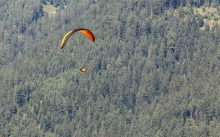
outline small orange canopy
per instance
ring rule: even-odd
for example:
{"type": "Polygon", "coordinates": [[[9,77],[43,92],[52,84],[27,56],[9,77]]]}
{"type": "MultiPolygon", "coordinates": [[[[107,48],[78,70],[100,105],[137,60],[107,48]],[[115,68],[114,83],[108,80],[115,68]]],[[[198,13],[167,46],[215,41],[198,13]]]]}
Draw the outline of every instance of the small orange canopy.
{"type": "Polygon", "coordinates": [[[80,29],[71,30],[67,32],[64,36],[60,45],[61,50],[65,45],[67,41],[72,34],[76,32],[80,32],[85,35],[93,42],[95,41],[95,38],[93,34],[90,30],[82,28],[78,28],[80,29]]]}

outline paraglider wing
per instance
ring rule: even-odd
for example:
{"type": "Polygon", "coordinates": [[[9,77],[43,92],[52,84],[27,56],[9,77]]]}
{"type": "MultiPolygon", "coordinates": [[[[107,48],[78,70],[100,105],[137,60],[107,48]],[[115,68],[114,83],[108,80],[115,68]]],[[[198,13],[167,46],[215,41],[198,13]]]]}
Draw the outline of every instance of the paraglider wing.
{"type": "Polygon", "coordinates": [[[60,46],[61,49],[64,47],[67,41],[72,34],[76,32],[80,32],[87,36],[93,43],[95,40],[95,38],[92,32],[87,29],[81,28],[78,29],[72,30],[66,33],[63,38],[60,46]]]}
{"type": "Polygon", "coordinates": [[[60,48],[62,49],[71,35],[74,33],[72,29],[71,31],[67,32],[64,36],[61,43],[60,48]]]}
{"type": "Polygon", "coordinates": [[[93,42],[95,41],[95,38],[92,32],[86,29],[78,29],[80,30],[77,30],[85,35],[93,42]]]}

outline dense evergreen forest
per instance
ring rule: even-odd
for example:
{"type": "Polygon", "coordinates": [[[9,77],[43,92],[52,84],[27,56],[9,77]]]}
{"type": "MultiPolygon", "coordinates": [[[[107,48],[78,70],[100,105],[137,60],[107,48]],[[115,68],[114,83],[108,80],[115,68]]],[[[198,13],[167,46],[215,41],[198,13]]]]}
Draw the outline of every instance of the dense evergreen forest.
{"type": "Polygon", "coordinates": [[[220,53],[220,37],[219,0],[9,0],[0,0],[0,135],[14,137],[57,137],[61,136],[66,137],[139,137],[144,136],[148,137],[157,136],[177,137],[202,136],[220,136],[220,53]],[[71,37],[63,49],[59,48],[62,37],[67,31],[77,28],[86,28],[92,31],[97,39],[94,43],[83,35],[79,33],[71,37]],[[85,66],[87,73],[81,73],[79,67],[85,66]]]}

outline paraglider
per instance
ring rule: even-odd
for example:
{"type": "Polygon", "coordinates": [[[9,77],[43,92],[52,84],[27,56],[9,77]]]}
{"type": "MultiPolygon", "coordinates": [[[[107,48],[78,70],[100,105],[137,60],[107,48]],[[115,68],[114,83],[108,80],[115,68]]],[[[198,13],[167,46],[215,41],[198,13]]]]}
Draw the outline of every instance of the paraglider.
{"type": "Polygon", "coordinates": [[[95,38],[93,34],[90,30],[82,28],[78,28],[78,29],[68,31],[64,36],[60,45],[61,50],[65,45],[67,41],[72,34],[76,32],[80,32],[87,36],[93,43],[95,40],[95,38]]]}
{"type": "Polygon", "coordinates": [[[82,72],[86,72],[86,69],[83,67],[81,67],[80,70],[82,72]]]}
{"type": "MultiPolygon", "coordinates": [[[[61,42],[60,46],[61,50],[63,48],[70,37],[70,36],[76,32],[80,32],[85,35],[93,42],[95,41],[95,38],[93,34],[90,30],[82,28],[78,28],[78,29],[68,31],[64,36],[61,42]]],[[[82,68],[81,66],[80,71],[84,73],[85,71],[86,73],[86,70],[83,66],[82,68]]]]}

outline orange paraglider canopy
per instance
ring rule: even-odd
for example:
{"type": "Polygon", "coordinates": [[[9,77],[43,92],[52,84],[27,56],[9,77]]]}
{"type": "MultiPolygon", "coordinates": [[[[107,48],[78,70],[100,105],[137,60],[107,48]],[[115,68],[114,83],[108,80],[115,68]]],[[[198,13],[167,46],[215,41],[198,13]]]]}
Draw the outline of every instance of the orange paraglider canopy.
{"type": "Polygon", "coordinates": [[[73,30],[67,32],[64,36],[60,45],[61,50],[65,45],[67,41],[72,34],[76,32],[80,32],[85,35],[93,42],[95,41],[95,38],[93,34],[90,30],[82,28],[77,29],[73,30]]]}

